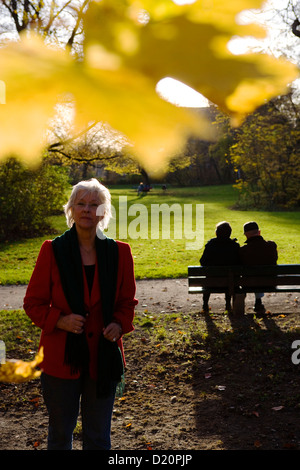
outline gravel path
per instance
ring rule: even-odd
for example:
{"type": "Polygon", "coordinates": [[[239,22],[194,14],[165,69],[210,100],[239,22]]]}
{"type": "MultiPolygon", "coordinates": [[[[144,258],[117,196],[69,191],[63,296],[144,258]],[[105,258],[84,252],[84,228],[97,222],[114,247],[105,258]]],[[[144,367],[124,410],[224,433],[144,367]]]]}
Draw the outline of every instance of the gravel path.
{"type": "MultiPolygon", "coordinates": [[[[139,312],[162,313],[181,312],[200,312],[202,304],[202,295],[189,295],[187,279],[179,278],[180,279],[137,280],[137,292],[136,296],[139,301],[136,311],[139,312]]],[[[274,313],[300,312],[300,295],[297,293],[289,293],[277,294],[266,294],[263,301],[267,310],[274,313]]],[[[10,285],[6,286],[0,286],[0,309],[19,309],[23,308],[23,300],[26,290],[27,285],[10,285]]],[[[214,294],[211,296],[210,305],[213,312],[223,312],[225,303],[223,294],[214,294]]],[[[246,313],[252,311],[254,300],[254,294],[249,294],[246,299],[246,313]]]]}

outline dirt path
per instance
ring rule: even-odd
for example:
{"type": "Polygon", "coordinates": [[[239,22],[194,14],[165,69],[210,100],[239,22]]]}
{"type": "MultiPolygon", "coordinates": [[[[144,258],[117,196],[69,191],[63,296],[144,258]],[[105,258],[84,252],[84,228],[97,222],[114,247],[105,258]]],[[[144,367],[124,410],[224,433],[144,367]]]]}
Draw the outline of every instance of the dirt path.
{"type": "MultiPolygon", "coordinates": [[[[177,311],[182,313],[197,311],[201,310],[202,302],[202,295],[188,295],[187,279],[181,278],[179,279],[137,280],[137,292],[136,296],[139,301],[136,311],[141,312],[148,311],[154,313],[177,311]]],[[[276,294],[272,293],[265,295],[264,300],[265,307],[273,313],[282,313],[291,311],[292,304],[292,311],[300,311],[300,302],[297,302],[298,294],[291,293],[287,294],[276,294]]],[[[7,286],[0,286],[0,309],[21,309],[23,305],[23,300],[26,290],[26,285],[11,285],[7,286]]],[[[211,295],[210,305],[213,311],[218,312],[224,311],[224,295],[218,294],[211,295]]],[[[254,294],[249,294],[246,299],[246,312],[252,312],[254,294]]]]}
{"type": "MultiPolygon", "coordinates": [[[[299,369],[291,364],[291,342],[293,338],[298,339],[300,305],[296,294],[267,294],[263,302],[269,312],[266,319],[255,323],[252,315],[253,295],[249,295],[246,301],[246,314],[239,324],[232,325],[230,319],[224,314],[224,295],[213,295],[210,302],[213,315],[207,317],[201,313],[202,296],[188,295],[187,279],[168,280],[137,280],[137,297],[140,301],[136,312],[140,317],[146,312],[153,314],[153,322],[163,322],[164,313],[178,312],[178,318],[185,316],[190,325],[200,326],[207,334],[208,343],[197,342],[186,344],[182,340],[166,345],[161,349],[146,339],[144,330],[139,326],[125,344],[128,365],[127,380],[127,390],[124,398],[116,401],[112,424],[112,450],[221,450],[300,449],[300,400],[299,396],[300,378],[299,369]],[[295,337],[290,337],[291,332],[295,331],[295,337]],[[219,352],[218,345],[225,346],[219,352]]],[[[47,426],[47,414],[41,398],[40,384],[38,380],[23,384],[0,384],[0,450],[46,450],[47,426]]],[[[21,309],[26,286],[0,286],[0,309],[21,309]]],[[[75,436],[73,449],[81,449],[80,433],[75,436]]]]}

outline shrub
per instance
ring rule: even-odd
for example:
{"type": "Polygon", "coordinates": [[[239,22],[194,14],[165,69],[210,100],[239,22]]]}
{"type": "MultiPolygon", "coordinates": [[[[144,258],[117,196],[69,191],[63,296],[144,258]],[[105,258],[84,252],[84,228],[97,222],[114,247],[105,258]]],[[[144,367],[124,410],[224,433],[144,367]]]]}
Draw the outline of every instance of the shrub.
{"type": "Polygon", "coordinates": [[[28,168],[15,157],[10,157],[5,162],[0,165],[0,211],[1,215],[0,226],[0,241],[29,237],[37,235],[50,228],[46,217],[62,211],[62,206],[65,201],[65,192],[68,186],[68,176],[63,168],[50,165],[45,159],[38,168],[28,168]]]}

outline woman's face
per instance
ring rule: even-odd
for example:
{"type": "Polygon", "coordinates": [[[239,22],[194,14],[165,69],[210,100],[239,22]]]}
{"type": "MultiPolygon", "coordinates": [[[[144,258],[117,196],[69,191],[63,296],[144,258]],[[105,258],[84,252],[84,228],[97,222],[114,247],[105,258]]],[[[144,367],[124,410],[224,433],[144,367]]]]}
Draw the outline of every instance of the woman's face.
{"type": "Polygon", "coordinates": [[[100,201],[97,193],[85,193],[81,191],[77,196],[73,208],[73,217],[77,227],[87,230],[95,229],[98,223],[102,217],[96,215],[98,206],[100,205],[100,201]]]}

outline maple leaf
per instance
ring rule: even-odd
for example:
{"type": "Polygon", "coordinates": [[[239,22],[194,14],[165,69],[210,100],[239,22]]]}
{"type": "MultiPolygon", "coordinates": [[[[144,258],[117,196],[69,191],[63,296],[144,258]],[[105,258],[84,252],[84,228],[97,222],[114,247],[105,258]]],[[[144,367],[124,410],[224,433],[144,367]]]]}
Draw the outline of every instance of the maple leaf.
{"type": "Polygon", "coordinates": [[[188,5],[177,6],[170,0],[129,0],[121,2],[106,0],[100,2],[93,2],[87,12],[85,20],[87,25],[86,48],[91,44],[100,43],[104,51],[118,59],[119,69],[126,67],[152,78],[155,83],[161,79],[168,76],[183,82],[201,93],[238,121],[266,100],[282,92],[290,81],[296,78],[299,72],[296,66],[283,59],[279,60],[265,54],[254,54],[234,55],[227,49],[227,44],[233,35],[263,37],[266,31],[257,25],[241,25],[236,22],[236,17],[242,10],[250,8],[259,8],[264,2],[256,0],[237,0],[230,2],[218,0],[204,6],[200,0],[188,5]],[[145,24],[139,19],[143,7],[149,16],[145,24]]]}
{"type": "Polygon", "coordinates": [[[33,361],[27,362],[20,360],[8,360],[0,366],[0,382],[15,383],[20,383],[29,381],[38,377],[41,375],[41,371],[36,370],[36,366],[40,364],[43,360],[43,348],[41,348],[37,354],[33,361]]]}
{"type": "Polygon", "coordinates": [[[204,2],[198,0],[191,4],[177,5],[171,0],[103,0],[91,3],[84,17],[84,59],[78,62],[66,51],[45,45],[41,37],[30,34],[23,34],[17,43],[10,43],[0,51],[0,80],[6,84],[6,104],[0,107],[0,158],[4,158],[10,153],[15,153],[28,161],[36,162],[47,144],[46,136],[50,118],[54,116],[55,105],[68,97],[75,104],[74,134],[92,121],[106,122],[127,137],[131,155],[152,173],[162,171],[174,153],[178,153],[192,132],[202,138],[213,138],[213,133],[209,122],[198,114],[171,104],[161,98],[156,91],[157,82],[167,76],[179,80],[197,90],[231,116],[233,123],[238,124],[250,112],[267,100],[286,91],[288,84],[297,78],[299,72],[296,66],[287,61],[260,54],[232,55],[226,45],[233,35],[263,36],[264,31],[256,25],[239,25],[235,18],[243,9],[258,8],[264,3],[258,0],[243,0],[204,2]]]}
{"type": "Polygon", "coordinates": [[[196,115],[192,116],[186,110],[174,106],[159,97],[151,81],[141,74],[128,70],[116,71],[98,67],[88,58],[84,63],[78,64],[64,51],[47,47],[41,38],[33,35],[29,37],[22,36],[20,42],[11,44],[0,51],[0,61],[1,79],[7,83],[6,105],[0,108],[0,158],[6,158],[7,154],[14,153],[30,163],[35,163],[46,145],[47,130],[50,120],[54,115],[54,109],[57,102],[67,96],[72,97],[76,111],[74,123],[74,134],[86,126],[88,122],[104,121],[125,135],[132,154],[153,169],[163,166],[168,156],[182,145],[191,130],[197,131],[199,127],[205,132],[209,133],[209,126],[196,115]]]}

